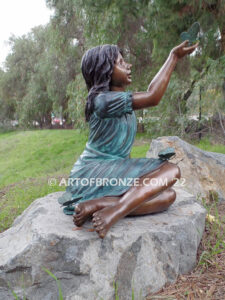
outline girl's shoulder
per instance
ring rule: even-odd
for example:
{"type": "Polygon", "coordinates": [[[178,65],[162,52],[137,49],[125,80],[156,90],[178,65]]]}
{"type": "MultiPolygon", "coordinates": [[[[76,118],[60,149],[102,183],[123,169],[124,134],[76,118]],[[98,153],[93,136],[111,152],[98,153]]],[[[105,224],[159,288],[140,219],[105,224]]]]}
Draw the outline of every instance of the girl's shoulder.
{"type": "Polygon", "coordinates": [[[94,110],[97,114],[98,115],[102,117],[111,116],[119,116],[125,113],[131,113],[132,111],[132,92],[125,92],[109,91],[105,91],[107,92],[102,92],[97,95],[94,100],[94,110]]]}
{"type": "Polygon", "coordinates": [[[128,96],[132,95],[132,92],[130,91],[103,91],[99,93],[95,98],[96,99],[102,98],[111,99],[118,99],[122,98],[122,99],[127,97],[128,96]]]}
{"type": "Polygon", "coordinates": [[[100,96],[101,95],[107,95],[109,96],[112,95],[110,96],[115,95],[121,93],[125,93],[127,92],[113,91],[103,91],[99,92],[99,93],[96,97],[100,96]]]}

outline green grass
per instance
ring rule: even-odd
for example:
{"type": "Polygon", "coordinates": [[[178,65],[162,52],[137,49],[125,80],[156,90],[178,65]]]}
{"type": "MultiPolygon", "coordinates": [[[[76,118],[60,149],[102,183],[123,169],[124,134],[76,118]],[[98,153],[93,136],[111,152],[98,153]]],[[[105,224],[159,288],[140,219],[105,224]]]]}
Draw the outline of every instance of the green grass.
{"type": "Polygon", "coordinates": [[[82,133],[78,130],[36,130],[32,131],[18,131],[0,134],[0,200],[0,231],[4,230],[10,226],[17,215],[21,214],[24,209],[29,206],[34,199],[38,198],[50,193],[65,189],[65,187],[61,187],[57,185],[53,186],[48,185],[48,179],[52,177],[57,178],[61,176],[68,176],[73,164],[82,151],[85,145],[87,139],[87,135],[82,133]]]}
{"type": "MultiPolygon", "coordinates": [[[[68,177],[74,163],[83,150],[88,138],[87,132],[83,132],[79,130],[28,130],[26,131],[13,131],[4,133],[0,133],[0,231],[4,230],[10,226],[15,218],[27,208],[33,200],[53,192],[66,190],[64,186],[55,185],[51,187],[48,183],[49,178],[56,178],[58,183],[61,177],[68,177]]],[[[136,140],[135,146],[133,146],[131,153],[131,158],[144,157],[149,148],[150,138],[147,134],[138,134],[136,140]]],[[[207,141],[203,141],[198,145],[205,150],[225,153],[225,146],[219,145],[212,145],[207,141]]]]}
{"type": "Polygon", "coordinates": [[[59,296],[59,300],[63,300],[63,296],[62,291],[60,280],[49,270],[47,268],[43,268],[43,270],[55,280],[58,288],[59,296]]]}
{"type": "Polygon", "coordinates": [[[194,145],[203,150],[207,151],[216,152],[220,153],[225,154],[225,145],[216,144],[212,144],[208,138],[205,138],[203,139],[199,142],[194,144],[194,145]]]}
{"type": "Polygon", "coordinates": [[[133,158],[137,158],[146,157],[146,154],[149,149],[150,141],[148,144],[144,144],[137,146],[133,146],[132,150],[131,151],[131,157],[133,158]]]}
{"type": "Polygon", "coordinates": [[[220,216],[218,209],[218,195],[214,195],[210,203],[203,198],[202,201],[203,206],[206,208],[208,216],[213,216],[214,220],[210,222],[210,221],[207,217],[206,220],[206,227],[208,234],[208,238],[204,240],[204,250],[201,255],[198,264],[198,266],[202,266],[202,269],[208,269],[210,265],[216,265],[218,269],[219,267],[215,259],[218,254],[223,253],[224,253],[225,249],[225,232],[224,230],[225,218],[220,216]]]}
{"type": "Polygon", "coordinates": [[[84,147],[87,137],[86,135],[82,134],[78,131],[66,130],[37,130],[33,131],[12,132],[4,134],[0,134],[0,188],[10,184],[24,180],[27,178],[36,178],[57,173],[61,174],[69,171],[74,161],[79,155],[84,147]]]}

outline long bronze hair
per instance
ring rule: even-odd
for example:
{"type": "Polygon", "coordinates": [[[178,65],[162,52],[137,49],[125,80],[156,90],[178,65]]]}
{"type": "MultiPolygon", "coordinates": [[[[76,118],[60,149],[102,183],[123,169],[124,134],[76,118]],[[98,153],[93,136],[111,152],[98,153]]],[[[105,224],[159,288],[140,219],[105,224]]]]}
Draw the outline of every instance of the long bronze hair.
{"type": "Polygon", "coordinates": [[[102,46],[98,46],[88,50],[82,57],[81,67],[82,73],[86,83],[88,91],[88,95],[85,109],[85,113],[86,121],[89,121],[91,115],[93,111],[93,99],[102,91],[109,91],[111,83],[111,77],[113,70],[113,68],[119,53],[122,51],[115,45],[109,45],[107,44],[102,46]]]}

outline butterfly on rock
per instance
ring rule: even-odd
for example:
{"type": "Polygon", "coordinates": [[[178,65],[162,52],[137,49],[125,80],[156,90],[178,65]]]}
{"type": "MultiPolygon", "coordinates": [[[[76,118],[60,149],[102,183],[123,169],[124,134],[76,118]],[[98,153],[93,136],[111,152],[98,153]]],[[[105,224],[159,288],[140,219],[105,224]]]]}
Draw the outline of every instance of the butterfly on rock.
{"type": "Polygon", "coordinates": [[[175,154],[175,149],[171,147],[168,147],[162,150],[158,153],[159,158],[161,158],[163,160],[168,160],[173,157],[176,153],[175,154]]]}
{"type": "Polygon", "coordinates": [[[197,38],[200,31],[200,24],[198,22],[194,22],[196,23],[193,23],[189,30],[186,32],[182,32],[180,36],[182,41],[188,40],[189,42],[189,46],[190,46],[195,43],[197,42],[197,38]]]}

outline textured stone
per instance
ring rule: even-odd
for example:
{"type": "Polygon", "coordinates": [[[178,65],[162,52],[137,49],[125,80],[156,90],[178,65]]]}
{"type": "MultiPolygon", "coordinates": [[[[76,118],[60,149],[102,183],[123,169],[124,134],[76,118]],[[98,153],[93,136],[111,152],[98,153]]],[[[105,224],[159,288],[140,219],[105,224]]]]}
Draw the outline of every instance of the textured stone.
{"type": "Polygon", "coordinates": [[[189,272],[195,266],[197,249],[204,229],[206,211],[195,201],[195,197],[178,188],[176,201],[167,211],[157,214],[139,217],[128,217],[121,220],[111,228],[104,240],[99,239],[95,232],[88,232],[87,228],[92,227],[90,222],[81,230],[73,231],[72,217],[64,215],[56,200],[63,192],[57,192],[36,200],[15,221],[11,228],[0,234],[0,299],[14,299],[8,287],[8,283],[21,298],[24,292],[28,300],[53,300],[58,299],[58,291],[56,283],[42,268],[47,268],[60,280],[65,300],[115,300],[115,283],[117,283],[119,299],[124,300],[130,300],[133,288],[135,295],[135,299],[157,291],[167,283],[175,282],[178,275],[189,272]]]}
{"type": "Polygon", "coordinates": [[[210,194],[217,194],[220,201],[221,200],[225,200],[225,155],[223,154],[205,151],[202,150],[184,141],[176,136],[171,136],[167,137],[160,137],[151,141],[150,149],[147,153],[147,157],[156,157],[159,151],[166,147],[174,147],[176,152],[176,157],[170,161],[174,163],[180,162],[178,164],[181,170],[182,179],[179,183],[184,184],[182,188],[189,192],[197,197],[197,199],[201,200],[201,197],[209,197],[210,194]]]}

